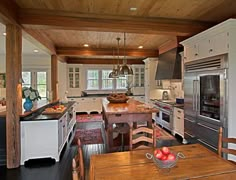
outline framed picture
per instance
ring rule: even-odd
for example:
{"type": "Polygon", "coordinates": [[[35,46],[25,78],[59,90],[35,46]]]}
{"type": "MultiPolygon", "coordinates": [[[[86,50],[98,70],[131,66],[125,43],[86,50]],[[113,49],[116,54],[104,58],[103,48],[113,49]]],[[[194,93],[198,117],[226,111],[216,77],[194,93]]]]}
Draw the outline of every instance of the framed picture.
{"type": "Polygon", "coordinates": [[[6,74],[4,73],[0,73],[0,88],[5,88],[6,86],[6,74]]]}

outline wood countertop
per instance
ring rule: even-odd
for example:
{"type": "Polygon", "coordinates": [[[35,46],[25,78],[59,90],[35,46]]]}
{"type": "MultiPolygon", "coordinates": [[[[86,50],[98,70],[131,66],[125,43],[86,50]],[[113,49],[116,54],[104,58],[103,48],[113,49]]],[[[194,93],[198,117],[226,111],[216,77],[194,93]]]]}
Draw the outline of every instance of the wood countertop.
{"type": "Polygon", "coordinates": [[[158,109],[154,108],[147,104],[137,101],[133,99],[129,99],[126,103],[111,103],[105,98],[103,98],[102,103],[104,111],[107,114],[114,114],[118,113],[121,114],[138,113],[147,113],[158,112],[158,109]]]}

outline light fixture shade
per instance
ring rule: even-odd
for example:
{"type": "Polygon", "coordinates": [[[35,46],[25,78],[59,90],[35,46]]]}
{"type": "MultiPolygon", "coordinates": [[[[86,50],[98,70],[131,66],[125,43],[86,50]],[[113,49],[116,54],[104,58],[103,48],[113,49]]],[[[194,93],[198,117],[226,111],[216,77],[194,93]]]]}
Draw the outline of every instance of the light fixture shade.
{"type": "Polygon", "coordinates": [[[131,67],[130,68],[127,64],[123,64],[125,65],[121,66],[120,70],[120,74],[125,75],[133,75],[133,71],[131,67]]]}

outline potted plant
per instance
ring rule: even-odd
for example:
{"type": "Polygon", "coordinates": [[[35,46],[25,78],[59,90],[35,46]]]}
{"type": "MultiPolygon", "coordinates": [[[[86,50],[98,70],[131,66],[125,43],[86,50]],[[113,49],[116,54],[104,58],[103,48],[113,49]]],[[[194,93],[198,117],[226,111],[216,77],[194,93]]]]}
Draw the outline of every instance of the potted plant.
{"type": "Polygon", "coordinates": [[[31,110],[33,106],[32,100],[33,101],[35,101],[41,99],[40,95],[39,94],[38,90],[34,89],[31,87],[23,87],[22,90],[22,97],[25,98],[25,102],[24,102],[23,106],[26,112],[27,111],[31,111],[31,110]]]}

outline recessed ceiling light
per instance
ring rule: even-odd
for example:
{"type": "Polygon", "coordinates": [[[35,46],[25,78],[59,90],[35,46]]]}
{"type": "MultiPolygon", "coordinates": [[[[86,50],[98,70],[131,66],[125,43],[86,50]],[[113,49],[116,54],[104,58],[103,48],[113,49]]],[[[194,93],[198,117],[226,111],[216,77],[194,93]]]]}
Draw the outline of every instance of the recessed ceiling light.
{"type": "Polygon", "coordinates": [[[144,47],[142,46],[137,47],[140,49],[141,49],[144,47]]]}
{"type": "Polygon", "coordinates": [[[87,44],[82,45],[85,47],[89,47],[89,45],[87,44]]]}
{"type": "Polygon", "coordinates": [[[130,11],[136,11],[138,9],[136,7],[132,7],[131,6],[130,11]]]}
{"type": "Polygon", "coordinates": [[[36,49],[33,50],[34,53],[38,53],[40,51],[36,49]]]}
{"type": "Polygon", "coordinates": [[[3,36],[6,36],[6,32],[3,32],[3,36]]]}

